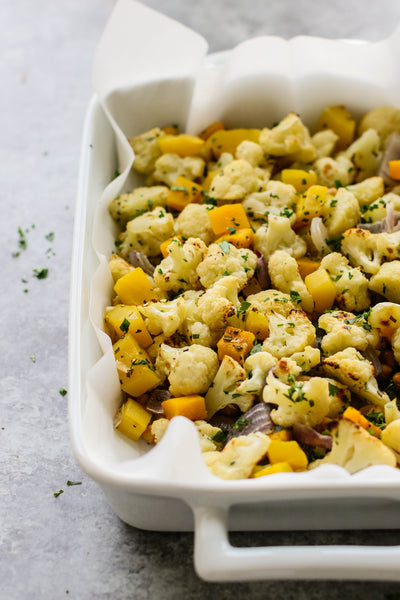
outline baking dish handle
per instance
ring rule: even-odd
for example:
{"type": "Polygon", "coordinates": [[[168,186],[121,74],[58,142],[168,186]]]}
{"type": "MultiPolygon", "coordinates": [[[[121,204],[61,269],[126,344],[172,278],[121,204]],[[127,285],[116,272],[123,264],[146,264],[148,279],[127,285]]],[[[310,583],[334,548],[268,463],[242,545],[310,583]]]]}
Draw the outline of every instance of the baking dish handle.
{"type": "Polygon", "coordinates": [[[195,522],[194,566],[199,577],[207,581],[234,581],[279,579],[284,580],[328,579],[353,580],[400,580],[400,546],[346,546],[340,545],[324,546],[279,546],[243,548],[231,546],[228,537],[228,509],[216,507],[198,507],[194,509],[195,522]]]}

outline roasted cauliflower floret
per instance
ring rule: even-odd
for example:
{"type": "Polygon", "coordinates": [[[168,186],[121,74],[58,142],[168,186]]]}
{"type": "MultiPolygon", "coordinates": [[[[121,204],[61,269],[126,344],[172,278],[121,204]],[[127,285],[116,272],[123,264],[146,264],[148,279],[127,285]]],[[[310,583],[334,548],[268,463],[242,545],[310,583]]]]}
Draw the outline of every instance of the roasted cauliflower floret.
{"type": "Polygon", "coordinates": [[[319,349],[315,347],[311,346],[306,346],[302,351],[293,353],[291,356],[291,359],[296,362],[301,369],[302,373],[306,373],[319,365],[321,358],[321,354],[319,349]]]}
{"type": "Polygon", "coordinates": [[[375,378],[375,370],[371,362],[364,357],[359,351],[352,347],[349,347],[330,356],[322,361],[323,368],[328,375],[348,386],[350,390],[357,394],[371,403],[380,406],[384,406],[389,400],[388,395],[380,390],[377,382],[375,378]]]}
{"type": "Polygon", "coordinates": [[[362,133],[362,135],[357,139],[345,150],[338,155],[338,158],[345,157],[353,163],[355,170],[355,181],[358,182],[375,175],[378,171],[382,153],[381,150],[381,140],[378,133],[375,129],[370,128],[362,133]]]}
{"type": "Polygon", "coordinates": [[[400,303],[400,260],[394,260],[382,264],[377,273],[374,274],[369,281],[369,289],[383,296],[392,302],[400,303]]]}
{"type": "Polygon", "coordinates": [[[203,322],[208,325],[211,329],[215,329],[219,330],[225,328],[229,319],[236,316],[236,312],[240,306],[238,295],[240,284],[237,278],[233,276],[227,276],[219,280],[204,293],[198,300],[198,311],[203,322]]]}
{"type": "Polygon", "coordinates": [[[369,312],[368,321],[370,325],[374,330],[378,330],[381,336],[390,337],[393,335],[394,331],[400,328],[400,304],[391,302],[381,302],[373,306],[369,312]]]}
{"type": "Polygon", "coordinates": [[[345,188],[342,187],[338,189],[334,197],[329,199],[325,206],[325,216],[324,223],[328,231],[329,237],[335,237],[340,235],[346,230],[356,226],[360,221],[361,213],[358,201],[354,195],[345,188]]]}
{"type": "Polygon", "coordinates": [[[201,239],[206,245],[212,242],[215,237],[211,225],[208,211],[204,205],[193,203],[189,203],[182,211],[176,219],[174,227],[176,234],[180,235],[185,239],[192,237],[201,239]]]}
{"type": "Polygon", "coordinates": [[[205,168],[205,163],[202,158],[189,156],[185,157],[181,157],[176,154],[167,153],[162,155],[156,160],[155,169],[152,176],[155,181],[164,183],[169,186],[172,186],[178,177],[181,176],[192,181],[202,176],[205,168]]]}
{"type": "Polygon", "coordinates": [[[249,279],[253,276],[257,262],[257,256],[251,250],[243,248],[236,248],[234,245],[227,242],[220,242],[209,246],[204,258],[197,268],[197,275],[199,276],[201,284],[206,288],[210,287],[223,277],[232,276],[237,278],[241,289],[246,285],[249,279]]]}
{"type": "Polygon", "coordinates": [[[341,247],[343,253],[348,257],[351,264],[355,266],[360,265],[363,271],[370,274],[377,273],[383,260],[391,261],[396,259],[400,259],[400,231],[396,231],[392,233],[372,233],[366,229],[353,228],[344,232],[341,247]]]}
{"type": "Polygon", "coordinates": [[[244,367],[247,377],[238,387],[238,391],[241,393],[256,394],[260,394],[264,386],[265,377],[268,370],[276,365],[277,359],[267,352],[261,351],[247,357],[244,363],[244,367]]]}
{"type": "Polygon", "coordinates": [[[289,294],[285,294],[273,289],[269,289],[247,296],[247,302],[251,304],[248,310],[255,310],[264,314],[268,314],[272,312],[278,313],[285,317],[287,317],[291,311],[296,308],[294,303],[292,302],[289,294]]]}
{"type": "Polygon", "coordinates": [[[351,185],[347,186],[347,190],[351,192],[356,198],[360,207],[366,207],[377,200],[384,195],[384,183],[382,177],[374,176],[351,185]]]}
{"type": "Polygon", "coordinates": [[[242,479],[249,478],[256,464],[263,458],[267,451],[270,441],[267,435],[258,432],[243,436],[238,436],[231,439],[220,453],[216,453],[208,457],[205,455],[207,465],[213,475],[226,480],[235,479],[242,479]]]}
{"type": "Polygon", "coordinates": [[[363,116],[359,124],[358,129],[359,135],[370,129],[373,129],[377,131],[383,144],[391,134],[396,132],[400,134],[400,110],[396,108],[388,106],[380,106],[370,111],[363,116]]]}
{"type": "Polygon", "coordinates": [[[301,308],[307,312],[311,313],[314,308],[314,303],[313,299],[300,275],[298,267],[297,261],[285,251],[277,250],[270,258],[268,262],[268,270],[272,285],[277,289],[294,297],[294,293],[298,295],[301,308]]]}
{"type": "Polygon", "coordinates": [[[175,348],[162,343],[159,350],[159,353],[156,360],[156,368],[159,373],[167,376],[170,384],[169,392],[176,397],[194,394],[202,394],[206,393],[218,370],[218,355],[210,348],[195,344],[181,348],[175,348]]]}
{"type": "Polygon", "coordinates": [[[341,253],[336,252],[327,254],[322,260],[320,267],[327,271],[336,289],[336,302],[342,308],[349,311],[355,310],[359,311],[367,309],[370,305],[370,299],[368,291],[368,280],[358,267],[353,267],[349,265],[349,261],[341,253]]]}
{"type": "Polygon", "coordinates": [[[151,257],[160,254],[160,244],[173,235],[173,216],[165,211],[161,206],[157,208],[138,217],[130,221],[126,225],[126,230],[119,235],[119,252],[123,258],[127,258],[132,250],[140,251],[151,257]]]}
{"type": "Polygon", "coordinates": [[[178,240],[173,240],[167,247],[168,256],[161,261],[154,272],[154,279],[157,286],[162,290],[173,291],[177,292],[181,290],[193,289],[199,287],[199,279],[196,270],[206,254],[207,248],[204,242],[197,238],[190,238],[183,244],[178,240]]]}
{"type": "Polygon", "coordinates": [[[244,160],[248,162],[253,167],[257,167],[261,165],[264,161],[264,154],[262,149],[260,145],[256,143],[249,140],[244,140],[237,146],[235,154],[235,158],[238,160],[244,160]]]}
{"type": "MultiPolygon", "coordinates": [[[[239,363],[229,356],[225,355],[211,384],[205,397],[206,407],[209,419],[218,411],[231,404],[238,406],[242,412],[246,412],[252,406],[254,399],[254,394],[250,394],[246,392],[240,393],[238,389],[241,382],[245,379],[246,375],[245,371],[239,363]]],[[[193,378],[193,373],[189,375],[193,378]]]]}
{"type": "Polygon", "coordinates": [[[333,443],[332,449],[325,457],[310,464],[309,468],[313,468],[325,464],[335,464],[344,468],[351,474],[355,473],[372,465],[383,464],[396,467],[396,458],[394,453],[387,446],[374,436],[370,435],[367,431],[357,424],[346,419],[340,419],[336,427],[331,430],[333,443]]]}
{"type": "Polygon", "coordinates": [[[109,205],[109,210],[112,217],[117,223],[125,224],[126,222],[147,212],[158,206],[165,207],[169,189],[165,186],[154,186],[152,187],[142,187],[136,188],[132,193],[125,193],[113,199],[109,205]]]}
{"type": "Polygon", "coordinates": [[[161,155],[161,150],[158,142],[159,138],[165,135],[165,134],[160,128],[156,127],[135,137],[129,138],[129,142],[135,154],[133,165],[133,168],[137,171],[144,174],[149,174],[154,170],[155,162],[161,155]]]}
{"type": "Polygon", "coordinates": [[[353,182],[354,177],[353,174],[354,168],[352,162],[344,156],[339,156],[335,158],[329,157],[325,157],[317,159],[314,164],[313,167],[317,175],[319,185],[320,184],[329,187],[335,187],[336,183],[339,183],[345,186],[353,182]]]}
{"type": "Polygon", "coordinates": [[[268,220],[268,225],[263,225],[255,232],[254,239],[254,248],[263,254],[264,257],[267,261],[273,253],[278,250],[283,250],[295,258],[298,258],[305,255],[307,250],[307,246],[305,241],[300,236],[295,233],[291,227],[291,221],[286,216],[278,216],[270,214],[268,220]]]}
{"type": "Polygon", "coordinates": [[[328,381],[324,378],[316,377],[303,381],[293,379],[289,384],[276,377],[271,370],[266,379],[266,385],[263,392],[263,401],[278,406],[271,411],[271,419],[277,425],[284,427],[290,427],[297,423],[303,424],[312,427],[318,424],[328,415],[330,404],[328,389],[328,381]]]}
{"type": "Polygon", "coordinates": [[[302,122],[299,116],[294,113],[290,113],[275,126],[271,129],[265,128],[261,130],[259,142],[265,155],[280,156],[290,156],[292,160],[307,163],[313,161],[316,154],[308,129],[302,122]]]}
{"type": "Polygon", "coordinates": [[[319,317],[318,326],[326,332],[321,341],[321,347],[325,355],[330,355],[349,347],[353,347],[361,351],[366,350],[369,344],[368,332],[357,319],[356,315],[352,313],[344,311],[332,311],[324,314],[319,317]]]}
{"type": "Polygon", "coordinates": [[[296,219],[295,213],[296,199],[296,190],[292,185],[283,183],[275,180],[272,180],[267,183],[265,190],[251,194],[244,200],[242,204],[247,214],[254,229],[257,229],[259,226],[268,222],[269,213],[279,216],[285,216],[289,218],[292,225],[296,219]]]}
{"type": "Polygon", "coordinates": [[[146,327],[151,335],[156,335],[163,333],[165,337],[170,337],[177,331],[182,324],[186,316],[185,303],[182,298],[177,298],[170,301],[153,302],[145,305],[137,306],[141,314],[146,318],[145,321],[146,327]]]}
{"type": "Polygon", "coordinates": [[[238,200],[243,199],[249,194],[256,191],[259,187],[259,180],[252,166],[247,160],[240,159],[230,162],[213,180],[210,190],[210,194],[213,198],[221,200],[238,200]]]}
{"type": "Polygon", "coordinates": [[[197,429],[199,438],[200,448],[203,453],[222,449],[221,448],[221,443],[215,441],[215,436],[222,433],[221,429],[212,425],[206,421],[202,420],[198,420],[193,422],[197,429]]]}
{"type": "Polygon", "coordinates": [[[272,311],[268,314],[269,324],[269,335],[263,343],[263,350],[270,353],[277,358],[287,357],[296,352],[301,352],[306,347],[314,344],[316,336],[315,328],[303,310],[292,309],[286,318],[278,313],[272,311]]]}
{"type": "Polygon", "coordinates": [[[319,131],[311,137],[311,141],[315,149],[316,155],[316,159],[330,156],[332,153],[339,137],[333,130],[327,129],[325,130],[319,131]]]}

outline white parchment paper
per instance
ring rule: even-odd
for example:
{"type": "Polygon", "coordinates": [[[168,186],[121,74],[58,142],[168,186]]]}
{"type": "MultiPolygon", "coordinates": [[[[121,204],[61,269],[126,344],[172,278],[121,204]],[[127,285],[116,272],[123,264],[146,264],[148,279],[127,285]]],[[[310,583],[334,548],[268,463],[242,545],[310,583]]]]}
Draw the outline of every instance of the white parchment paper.
{"type": "MultiPolygon", "coordinates": [[[[199,481],[212,477],[205,468],[196,444],[187,444],[188,430],[196,437],[195,426],[183,419],[169,429],[159,446],[146,456],[146,462],[137,459],[149,447],[141,442],[134,444],[113,430],[113,417],[120,402],[120,392],[110,340],[103,332],[104,309],[111,302],[112,282],[107,263],[118,231],[108,212],[108,204],[113,197],[139,184],[139,179],[130,171],[134,156],[127,139],[153,127],[177,123],[182,131],[197,133],[214,120],[222,120],[227,126],[268,127],[291,111],[296,111],[311,128],[323,107],[334,104],[344,104],[357,116],[381,104],[395,104],[399,97],[400,77],[399,70],[400,30],[387,40],[377,43],[353,42],[300,37],[288,41],[275,37],[263,37],[250,40],[223,54],[208,56],[206,41],[195,32],[133,0],[119,0],[102,37],[94,59],[93,76],[94,89],[115,133],[116,163],[121,174],[108,185],[99,199],[93,226],[93,243],[99,262],[90,284],[90,316],[104,355],[88,374],[83,424],[86,448],[91,457],[104,467],[109,466],[122,473],[145,471],[148,476],[177,479],[193,478],[199,481]],[[179,454],[182,465],[176,469],[176,458],[179,454]]],[[[317,476],[315,471],[304,475],[312,480],[317,476]]],[[[101,157],[101,149],[93,148],[101,157]]]]}

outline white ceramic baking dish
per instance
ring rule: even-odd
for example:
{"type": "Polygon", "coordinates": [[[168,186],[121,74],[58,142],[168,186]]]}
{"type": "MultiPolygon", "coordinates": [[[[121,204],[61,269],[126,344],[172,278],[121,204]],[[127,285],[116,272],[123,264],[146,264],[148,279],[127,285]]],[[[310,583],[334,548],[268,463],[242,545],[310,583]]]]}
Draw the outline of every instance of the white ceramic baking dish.
{"type": "MultiPolygon", "coordinates": [[[[182,417],[174,418],[161,442],[154,448],[141,441],[134,444],[113,430],[113,417],[121,399],[110,340],[101,329],[104,307],[111,302],[112,284],[107,264],[116,232],[107,211],[107,198],[134,184],[129,173],[130,165],[119,163],[119,136],[98,99],[95,95],[90,102],[84,129],[75,223],[71,289],[69,410],[72,445],[79,465],[99,484],[113,509],[122,520],[139,528],[164,531],[195,531],[194,566],[201,577],[208,580],[229,581],[251,579],[369,579],[400,580],[400,547],[335,546],[236,548],[229,543],[228,532],[235,530],[287,530],[400,528],[400,471],[387,467],[372,467],[352,476],[333,464],[304,473],[284,473],[245,481],[224,481],[212,476],[203,462],[194,425],[182,417]],[[114,180],[117,169],[124,172],[114,180]]],[[[261,126],[296,110],[309,125],[324,106],[343,102],[356,116],[375,106],[396,103],[399,81],[396,58],[399,34],[378,44],[298,38],[287,42],[278,38],[262,38],[250,41],[234,50],[234,76],[229,64],[232,54],[208,57],[198,80],[214,82],[223,74],[222,82],[211,95],[204,94],[204,87],[196,88],[191,105],[195,107],[183,125],[194,131],[205,125],[211,114],[231,126],[261,126]],[[248,56],[260,57],[249,65],[248,56]]],[[[144,83],[137,92],[133,113],[142,115],[143,125],[131,134],[168,121],[153,98],[183,85],[179,79],[144,83]]]]}

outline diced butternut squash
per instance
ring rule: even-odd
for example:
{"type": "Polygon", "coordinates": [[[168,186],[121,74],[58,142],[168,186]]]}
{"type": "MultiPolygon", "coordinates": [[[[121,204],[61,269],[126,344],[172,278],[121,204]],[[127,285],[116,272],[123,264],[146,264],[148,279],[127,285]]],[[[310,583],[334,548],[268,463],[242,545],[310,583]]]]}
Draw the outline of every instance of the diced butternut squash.
{"type": "Polygon", "coordinates": [[[183,244],[183,240],[182,236],[178,235],[175,236],[170,238],[164,242],[160,245],[160,250],[163,257],[166,258],[168,255],[168,250],[167,250],[172,241],[178,241],[182,244],[183,244]]]}
{"type": "Polygon", "coordinates": [[[190,180],[181,176],[179,176],[175,181],[168,194],[166,203],[169,208],[179,211],[181,211],[190,203],[199,201],[201,197],[202,187],[190,180]]]}
{"type": "Polygon", "coordinates": [[[282,429],[278,431],[274,431],[273,433],[269,434],[270,439],[272,440],[289,441],[292,439],[292,435],[291,430],[287,429],[282,429]]]}
{"type": "Polygon", "coordinates": [[[149,279],[143,270],[139,266],[125,275],[118,279],[114,286],[114,290],[123,304],[134,305],[140,305],[144,303],[159,299],[149,279]]]}
{"type": "Polygon", "coordinates": [[[118,304],[113,307],[108,308],[105,313],[105,322],[111,337],[114,342],[120,338],[123,335],[128,332],[135,338],[141,347],[146,348],[152,343],[152,338],[147,330],[143,319],[136,306],[118,304]]]}
{"type": "Polygon", "coordinates": [[[228,234],[233,234],[237,232],[237,230],[244,229],[250,229],[250,225],[245,211],[241,204],[226,204],[209,211],[210,222],[215,235],[218,237],[228,234]]]}
{"type": "Polygon", "coordinates": [[[301,258],[297,259],[297,263],[300,275],[304,281],[306,276],[312,273],[318,269],[320,265],[320,261],[306,257],[301,258]]]}
{"type": "Polygon", "coordinates": [[[137,441],[142,435],[148,426],[152,416],[140,403],[129,397],[119,410],[115,418],[114,423],[115,428],[130,439],[137,441]]]}
{"type": "Polygon", "coordinates": [[[276,473],[285,472],[293,472],[291,465],[287,462],[281,462],[265,466],[255,469],[253,477],[257,478],[276,473]]]}
{"type": "Polygon", "coordinates": [[[187,396],[170,398],[162,402],[161,405],[164,411],[164,414],[167,419],[171,419],[176,416],[183,416],[191,420],[203,420],[207,419],[207,412],[204,398],[199,395],[189,395],[187,396]]]}
{"type": "Polygon", "coordinates": [[[254,241],[254,231],[250,228],[244,228],[236,231],[235,233],[223,235],[216,240],[216,244],[217,243],[224,241],[224,240],[232,244],[237,248],[249,248],[253,245],[254,241]]]}
{"type": "Polygon", "coordinates": [[[216,121],[207,126],[199,135],[200,139],[206,140],[213,134],[217,131],[220,130],[224,129],[224,125],[222,122],[216,121]]]}
{"type": "Polygon", "coordinates": [[[267,455],[272,465],[278,463],[287,462],[293,470],[297,471],[306,469],[308,464],[307,456],[300,446],[297,441],[289,441],[271,440],[267,450],[267,455]]]}
{"type": "Polygon", "coordinates": [[[287,184],[291,184],[295,188],[297,192],[303,192],[308,189],[311,185],[315,185],[317,182],[317,177],[316,173],[312,171],[308,171],[300,169],[283,169],[281,172],[281,178],[283,183],[287,184]]]}
{"type": "Polygon", "coordinates": [[[231,130],[220,129],[207,138],[203,151],[203,155],[208,159],[213,158],[218,159],[222,153],[229,153],[234,155],[237,147],[243,140],[248,140],[259,143],[260,129],[229,129],[231,130]]]}
{"type": "Polygon", "coordinates": [[[186,134],[180,134],[176,135],[166,135],[159,138],[159,146],[163,154],[168,153],[176,154],[182,157],[199,155],[200,154],[205,143],[206,142],[199,137],[186,134]]]}
{"type": "Polygon", "coordinates": [[[224,334],[217,344],[218,352],[218,356],[221,361],[225,355],[229,356],[238,362],[242,364],[245,358],[249,353],[253,347],[256,339],[254,334],[252,332],[228,326],[224,334]]]}
{"type": "Polygon", "coordinates": [[[344,418],[358,424],[372,435],[379,438],[381,434],[381,429],[371,422],[359,411],[355,408],[351,406],[347,407],[342,416],[344,418]]]}
{"type": "Polygon", "coordinates": [[[348,110],[342,105],[335,105],[337,106],[326,107],[322,112],[317,122],[317,130],[330,129],[334,131],[339,137],[339,138],[335,146],[335,151],[342,150],[352,143],[355,134],[356,122],[352,119],[348,110]]]}
{"type": "Polygon", "coordinates": [[[320,216],[327,197],[327,187],[319,185],[311,185],[304,194],[299,197],[296,208],[296,221],[293,227],[296,231],[309,227],[313,218],[320,216]]]}
{"type": "Polygon", "coordinates": [[[156,373],[149,357],[145,350],[141,348],[136,339],[129,333],[127,333],[117,341],[113,346],[114,353],[121,389],[131,396],[138,397],[161,383],[160,379],[156,373]]]}
{"type": "Polygon", "coordinates": [[[331,309],[336,296],[336,289],[328,273],[325,269],[319,269],[306,276],[304,281],[308,290],[313,298],[315,311],[318,313],[322,313],[327,310],[331,309]]]}
{"type": "Polygon", "coordinates": [[[264,340],[268,337],[269,329],[269,323],[268,318],[265,314],[255,310],[246,311],[245,318],[244,326],[246,330],[252,332],[258,340],[264,340]]]}
{"type": "Polygon", "coordinates": [[[400,180],[400,160],[392,160],[388,162],[389,166],[389,175],[392,179],[396,180],[400,180]]]}

